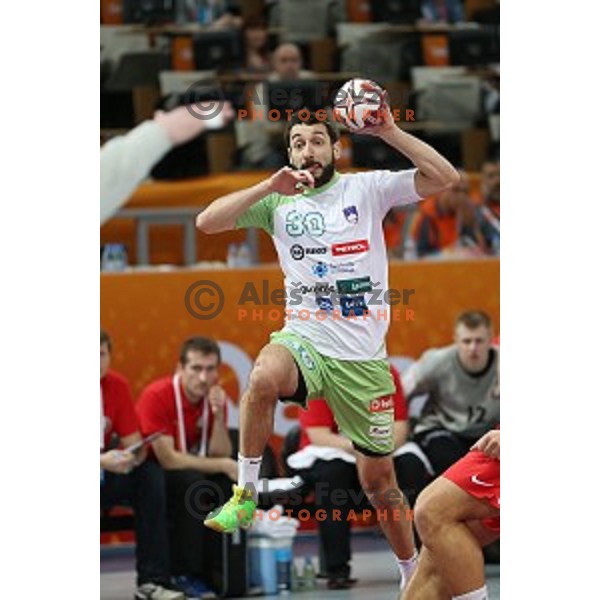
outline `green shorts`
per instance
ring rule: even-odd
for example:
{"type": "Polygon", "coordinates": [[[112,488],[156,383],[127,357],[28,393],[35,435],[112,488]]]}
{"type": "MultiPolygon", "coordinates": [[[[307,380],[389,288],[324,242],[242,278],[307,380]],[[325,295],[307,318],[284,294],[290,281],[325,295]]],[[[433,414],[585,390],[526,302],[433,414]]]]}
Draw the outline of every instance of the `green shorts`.
{"type": "MultiPolygon", "coordinates": [[[[354,361],[331,358],[320,354],[308,340],[296,334],[287,332],[276,332],[271,335],[271,343],[283,345],[291,352],[305,380],[307,391],[306,400],[317,398],[325,398],[334,415],[339,428],[358,448],[368,455],[387,455],[393,451],[394,398],[395,386],[387,360],[354,361]]],[[[300,405],[306,409],[306,401],[300,405]]]]}

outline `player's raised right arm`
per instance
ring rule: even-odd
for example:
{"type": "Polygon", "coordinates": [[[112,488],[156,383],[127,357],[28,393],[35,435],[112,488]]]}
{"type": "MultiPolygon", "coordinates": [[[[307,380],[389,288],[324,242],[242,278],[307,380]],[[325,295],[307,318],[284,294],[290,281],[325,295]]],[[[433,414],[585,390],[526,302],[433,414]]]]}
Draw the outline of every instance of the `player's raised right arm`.
{"type": "Polygon", "coordinates": [[[254,204],[269,194],[276,192],[286,196],[296,194],[305,186],[314,187],[314,177],[309,171],[301,170],[294,170],[289,167],[284,167],[269,178],[251,187],[221,197],[215,200],[196,217],[196,228],[207,234],[217,233],[233,229],[238,218],[242,215],[254,204]]]}

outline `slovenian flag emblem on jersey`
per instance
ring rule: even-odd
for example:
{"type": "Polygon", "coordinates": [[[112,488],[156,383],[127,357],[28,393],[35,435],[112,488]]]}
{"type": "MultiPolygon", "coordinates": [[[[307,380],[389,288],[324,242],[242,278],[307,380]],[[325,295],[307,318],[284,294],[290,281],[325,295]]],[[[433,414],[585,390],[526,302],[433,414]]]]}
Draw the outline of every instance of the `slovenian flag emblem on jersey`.
{"type": "Polygon", "coordinates": [[[357,209],[355,205],[354,205],[347,207],[343,208],[343,212],[345,217],[347,221],[355,225],[358,221],[358,213],[357,209]]]}

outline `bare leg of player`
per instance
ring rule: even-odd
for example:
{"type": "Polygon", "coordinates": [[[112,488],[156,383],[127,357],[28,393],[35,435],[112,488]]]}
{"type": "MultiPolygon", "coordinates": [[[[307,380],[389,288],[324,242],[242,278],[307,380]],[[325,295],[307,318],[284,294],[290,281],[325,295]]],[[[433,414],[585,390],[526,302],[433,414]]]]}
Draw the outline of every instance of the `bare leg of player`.
{"type": "Polygon", "coordinates": [[[233,496],[225,505],[212,511],[205,520],[205,526],[220,532],[230,533],[241,527],[251,526],[258,499],[259,473],[263,454],[269,438],[272,433],[275,408],[278,398],[292,396],[296,391],[298,384],[298,372],[296,364],[290,352],[283,346],[276,344],[269,344],[261,351],[251,372],[249,386],[242,398],[240,413],[240,454],[238,458],[238,485],[233,487],[233,496]]]}
{"type": "Polygon", "coordinates": [[[423,546],[420,551],[417,569],[410,580],[406,589],[401,597],[402,600],[451,600],[452,596],[442,578],[437,571],[428,549],[423,546]]]}
{"type": "Polygon", "coordinates": [[[415,511],[415,523],[422,541],[436,567],[437,571],[452,593],[452,598],[485,588],[484,560],[481,547],[499,538],[497,534],[486,529],[478,522],[485,519],[499,516],[499,510],[491,506],[486,502],[474,498],[451,481],[443,477],[439,477],[427,488],[421,494],[417,500],[415,511]]]}
{"type": "Polygon", "coordinates": [[[298,371],[294,360],[290,352],[281,345],[274,344],[265,346],[259,355],[250,376],[249,386],[241,399],[240,430],[240,453],[245,457],[261,457],[273,430],[273,421],[276,403],[279,397],[291,396],[295,393],[298,385],[298,371]]]}
{"type": "Polygon", "coordinates": [[[373,507],[379,514],[379,523],[391,547],[397,558],[402,577],[402,586],[404,587],[412,575],[416,567],[416,554],[411,515],[407,501],[398,499],[404,498],[399,489],[391,457],[371,457],[359,455],[357,459],[358,472],[361,485],[373,507]]]}

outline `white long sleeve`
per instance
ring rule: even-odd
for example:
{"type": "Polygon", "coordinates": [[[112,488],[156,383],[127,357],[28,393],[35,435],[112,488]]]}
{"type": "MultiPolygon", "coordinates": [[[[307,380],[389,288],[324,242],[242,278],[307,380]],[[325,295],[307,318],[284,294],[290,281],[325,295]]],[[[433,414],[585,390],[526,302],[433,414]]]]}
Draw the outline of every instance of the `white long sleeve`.
{"type": "Polygon", "coordinates": [[[112,139],[101,148],[100,167],[100,220],[101,224],[107,221],[126,201],[138,186],[148,175],[152,168],[173,146],[164,129],[153,121],[145,121],[125,135],[112,139]]]}

